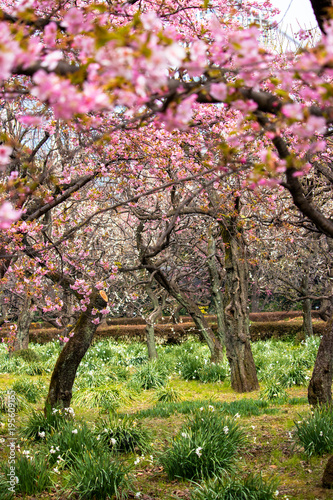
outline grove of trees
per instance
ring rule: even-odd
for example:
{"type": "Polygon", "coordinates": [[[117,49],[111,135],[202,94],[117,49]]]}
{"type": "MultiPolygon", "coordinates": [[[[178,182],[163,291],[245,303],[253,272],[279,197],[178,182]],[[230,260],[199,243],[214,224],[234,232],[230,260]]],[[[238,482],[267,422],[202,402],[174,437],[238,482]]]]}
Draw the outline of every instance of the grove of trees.
{"type": "MultiPolygon", "coordinates": [[[[304,304],[304,318],[311,336],[311,299],[321,300],[322,315],[328,320],[309,387],[309,404],[330,403],[333,371],[332,264],[332,124],[333,120],[332,49],[333,23],[330,19],[330,2],[311,1],[322,35],[315,47],[305,41],[296,53],[281,53],[263,43],[259,27],[248,22],[260,13],[268,30],[274,10],[269,2],[212,0],[92,1],[29,0],[20,2],[2,1],[0,27],[1,126],[0,147],[1,305],[3,322],[15,322],[17,330],[9,347],[17,349],[26,348],[30,322],[37,315],[62,329],[65,343],[52,374],[47,403],[53,406],[69,407],[76,371],[104,315],[123,313],[137,300],[153,305],[144,308],[151,328],[164,308],[187,310],[208,344],[213,362],[221,361],[225,345],[233,389],[241,393],[259,388],[249,338],[249,296],[253,306],[261,295],[274,290],[304,304]],[[218,332],[214,334],[202,311],[210,304],[218,316],[218,332]]],[[[154,357],[153,337],[148,327],[149,353],[154,357]]]]}

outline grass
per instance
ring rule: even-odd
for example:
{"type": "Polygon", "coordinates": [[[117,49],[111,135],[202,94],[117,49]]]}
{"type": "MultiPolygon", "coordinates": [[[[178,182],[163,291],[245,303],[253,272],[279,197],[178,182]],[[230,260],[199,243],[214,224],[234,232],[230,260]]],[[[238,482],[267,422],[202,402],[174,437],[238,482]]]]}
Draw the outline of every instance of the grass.
{"type": "MultiPolygon", "coordinates": [[[[146,346],[140,343],[126,344],[108,340],[96,342],[85,356],[80,366],[73,403],[76,416],[72,422],[66,423],[68,430],[62,437],[57,430],[64,427],[64,419],[57,415],[47,421],[42,412],[43,398],[17,411],[17,436],[22,450],[29,449],[32,455],[47,457],[52,446],[56,452],[45,461],[53,483],[32,495],[16,492],[29,500],[50,500],[57,497],[64,498],[104,498],[103,494],[111,496],[112,490],[105,494],[106,483],[104,471],[112,478],[112,472],[106,468],[112,462],[119,473],[116,483],[118,494],[132,498],[139,492],[143,498],[170,500],[189,499],[194,495],[200,495],[207,484],[197,480],[198,484],[177,478],[170,480],[159,462],[159,457],[170,447],[175,437],[181,435],[182,429],[196,413],[208,412],[211,405],[220,419],[230,419],[245,430],[247,445],[241,450],[234,465],[238,472],[233,481],[238,489],[248,487],[247,479],[253,477],[260,484],[259,476],[266,485],[278,477],[280,482],[278,500],[330,500],[333,493],[320,487],[322,474],[329,455],[306,455],[295,434],[296,423],[308,418],[309,412],[306,396],[306,386],[291,383],[285,388],[287,399],[260,399],[260,395],[269,387],[272,379],[269,374],[289,373],[289,368],[298,368],[291,375],[300,381],[303,374],[310,375],[318,344],[317,338],[300,345],[284,342],[272,341],[253,345],[255,361],[258,366],[261,390],[248,394],[236,394],[231,390],[228,372],[225,379],[216,381],[184,380],[179,376],[179,368],[185,349],[187,354],[202,359],[204,367],[209,354],[207,348],[198,342],[191,341],[175,346],[158,346],[159,360],[155,367],[167,384],[143,390],[132,380],[136,372],[147,365],[146,346]],[[120,389],[119,407],[112,409],[110,425],[107,416],[100,416],[100,411],[107,411],[108,407],[85,405],[79,396],[102,386],[104,392],[111,392],[115,388],[120,389]],[[125,436],[125,442],[132,440],[133,447],[118,449],[111,441],[111,430],[125,436]],[[150,431],[146,441],[148,446],[140,445],[140,437],[134,433],[136,428],[150,431]],[[97,437],[104,428],[108,429],[109,444],[106,448],[97,437]],[[81,464],[74,471],[74,462],[81,464]],[[294,360],[305,359],[299,364],[294,360]],[[175,400],[180,393],[182,400],[175,400]],[[78,435],[80,426],[84,431],[78,435]],[[71,434],[77,428],[78,434],[71,434]]],[[[30,346],[40,360],[28,362],[20,358],[10,358],[0,345],[0,390],[4,391],[25,380],[20,396],[31,387],[47,388],[51,371],[60,348],[54,343],[41,346],[30,346]],[[28,368],[37,363],[42,374],[28,374],[37,372],[28,368]]],[[[0,460],[5,464],[9,458],[6,442],[9,437],[5,407],[0,416],[0,460]]],[[[5,478],[0,473],[0,499],[4,498],[5,478]]],[[[223,476],[223,485],[229,484],[227,476],[223,476]]],[[[198,442],[194,451],[201,446],[198,442]]]]}

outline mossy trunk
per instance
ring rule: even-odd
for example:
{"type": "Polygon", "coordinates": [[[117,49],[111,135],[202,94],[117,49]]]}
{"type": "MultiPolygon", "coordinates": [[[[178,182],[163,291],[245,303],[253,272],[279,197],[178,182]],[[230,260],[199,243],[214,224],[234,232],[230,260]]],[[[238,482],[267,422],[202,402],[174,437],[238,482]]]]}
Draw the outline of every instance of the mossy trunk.
{"type": "Polygon", "coordinates": [[[23,349],[27,349],[29,345],[29,332],[32,320],[33,314],[30,309],[32,300],[27,294],[21,307],[20,311],[18,315],[17,326],[17,331],[15,337],[13,348],[14,351],[18,351],[23,349]]]}
{"type": "Polygon", "coordinates": [[[72,390],[77,370],[82,359],[90,346],[97,328],[96,324],[91,322],[97,318],[101,320],[102,314],[92,315],[92,308],[100,310],[107,304],[104,300],[97,292],[93,292],[90,297],[90,303],[87,307],[86,311],[81,313],[72,331],[74,334],[65,345],[60,354],[55,365],[51,378],[48,395],[46,401],[46,406],[57,407],[69,407],[72,399],[72,390]]]}
{"type": "Polygon", "coordinates": [[[332,404],[332,390],[331,392],[333,376],[333,315],[328,322],[323,336],[320,343],[312,375],[308,389],[308,398],[309,404],[315,406],[325,404],[332,404]]]}
{"type": "Polygon", "coordinates": [[[225,338],[226,352],[231,371],[231,385],[234,390],[241,393],[253,391],[259,389],[259,385],[256,372],[256,369],[250,345],[249,324],[248,293],[248,272],[246,256],[246,249],[240,229],[237,224],[237,217],[232,217],[227,221],[227,225],[221,225],[221,231],[225,247],[225,261],[226,277],[224,299],[225,325],[226,323],[225,338]]]}

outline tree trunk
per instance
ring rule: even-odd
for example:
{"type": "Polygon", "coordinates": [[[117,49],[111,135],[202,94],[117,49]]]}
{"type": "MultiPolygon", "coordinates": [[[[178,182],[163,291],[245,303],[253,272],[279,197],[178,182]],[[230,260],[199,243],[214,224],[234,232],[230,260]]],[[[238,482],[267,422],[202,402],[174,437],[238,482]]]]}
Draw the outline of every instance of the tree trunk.
{"type": "Polygon", "coordinates": [[[216,242],[213,234],[209,227],[208,236],[208,253],[207,260],[208,270],[210,278],[211,289],[212,295],[212,300],[216,310],[218,328],[217,333],[218,338],[222,346],[226,345],[225,344],[225,328],[226,330],[225,321],[222,288],[221,282],[220,275],[218,268],[216,256],[216,242]]]}
{"type": "Polygon", "coordinates": [[[17,331],[15,337],[13,348],[14,351],[18,351],[23,349],[27,349],[29,345],[29,331],[32,320],[33,314],[30,309],[32,300],[30,296],[26,294],[20,313],[18,314],[17,327],[17,331]]]}
{"type": "Polygon", "coordinates": [[[57,407],[69,407],[72,396],[72,389],[78,367],[84,355],[90,346],[97,328],[96,324],[91,321],[97,318],[101,320],[102,314],[91,315],[93,307],[100,310],[106,306],[106,302],[97,291],[93,291],[90,297],[90,303],[87,307],[86,311],[81,313],[79,318],[73,330],[74,334],[65,345],[60,354],[55,365],[51,378],[48,395],[46,402],[46,406],[57,407]]]}
{"type": "MultiPolygon", "coordinates": [[[[306,298],[303,302],[303,309],[302,313],[303,317],[303,327],[304,333],[306,338],[313,336],[313,330],[311,314],[311,300],[306,298]]],[[[309,289],[308,284],[309,278],[308,272],[303,275],[301,282],[301,291],[304,296],[309,296],[309,289]]]]}
{"type": "Polygon", "coordinates": [[[155,340],[154,330],[154,326],[157,321],[162,314],[162,305],[159,304],[158,298],[152,289],[150,285],[146,285],[146,291],[152,302],[154,309],[148,316],[146,319],[146,337],[147,341],[148,355],[149,359],[157,359],[158,357],[155,340]]]}
{"type": "Polygon", "coordinates": [[[308,398],[309,404],[314,406],[324,404],[332,404],[332,392],[331,392],[333,376],[333,315],[328,322],[323,336],[320,343],[314,368],[308,389],[308,398]]]}
{"type": "Polygon", "coordinates": [[[237,392],[249,392],[259,389],[259,385],[255,366],[250,344],[249,325],[248,294],[248,274],[245,243],[241,233],[241,228],[237,227],[237,217],[231,217],[226,226],[221,225],[221,230],[225,248],[226,287],[225,288],[224,301],[225,321],[226,325],[225,338],[226,352],[231,371],[231,386],[237,392]]]}

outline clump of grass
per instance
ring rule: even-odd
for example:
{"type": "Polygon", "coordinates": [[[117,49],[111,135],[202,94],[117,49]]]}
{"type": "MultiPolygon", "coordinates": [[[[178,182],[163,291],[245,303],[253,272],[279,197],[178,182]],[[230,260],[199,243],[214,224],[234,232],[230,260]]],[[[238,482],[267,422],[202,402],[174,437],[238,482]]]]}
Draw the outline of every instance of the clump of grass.
{"type": "Polygon", "coordinates": [[[19,378],[12,386],[12,390],[16,392],[15,393],[23,395],[29,403],[34,403],[38,402],[44,393],[45,392],[45,388],[41,382],[36,383],[32,381],[23,378],[19,378]]]}
{"type": "Polygon", "coordinates": [[[40,357],[34,350],[30,349],[21,349],[23,350],[15,351],[12,353],[12,357],[16,358],[20,358],[27,362],[27,363],[38,362],[40,361],[40,357]]]}
{"type": "Polygon", "coordinates": [[[161,463],[169,478],[170,479],[178,478],[191,479],[201,479],[210,477],[215,474],[225,472],[231,472],[234,468],[236,459],[241,449],[245,446],[246,438],[244,430],[240,428],[236,420],[223,415],[212,408],[199,410],[189,417],[177,435],[172,439],[168,448],[160,458],[161,463]]]}
{"type": "Polygon", "coordinates": [[[132,380],[133,382],[138,384],[141,388],[146,389],[157,388],[165,385],[167,379],[167,375],[165,371],[158,365],[156,361],[151,361],[139,367],[133,375],[132,380]]]}
{"type": "Polygon", "coordinates": [[[87,500],[96,499],[106,500],[108,498],[114,498],[114,494],[118,498],[126,497],[126,492],[130,487],[131,483],[128,475],[129,469],[122,464],[116,457],[111,457],[109,452],[104,451],[100,453],[84,451],[81,456],[76,459],[71,468],[66,487],[68,496],[76,495],[87,500]]]}
{"type": "MultiPolygon", "coordinates": [[[[51,481],[48,463],[44,456],[39,455],[31,456],[27,450],[26,454],[20,454],[16,457],[15,464],[15,476],[19,479],[15,487],[15,493],[21,493],[29,495],[33,495],[47,490],[51,487],[51,481]]],[[[8,477],[10,470],[8,462],[1,467],[6,477],[8,477]]],[[[7,489],[8,487],[8,481],[7,483],[7,489]]]]}
{"type": "Polygon", "coordinates": [[[45,375],[49,370],[42,363],[38,362],[25,362],[18,368],[17,373],[21,375],[24,374],[31,376],[40,375],[45,375]]]}
{"type": "Polygon", "coordinates": [[[140,452],[144,452],[150,449],[151,435],[149,431],[136,421],[134,417],[127,415],[122,418],[118,418],[110,414],[108,419],[100,421],[96,429],[97,439],[108,446],[111,449],[117,452],[133,452],[137,450],[140,452]]]}
{"type": "Polygon", "coordinates": [[[168,386],[161,387],[157,389],[156,395],[157,401],[162,402],[177,402],[181,400],[181,396],[179,391],[171,386],[167,385],[168,386]]]}
{"type": "Polygon", "coordinates": [[[9,403],[15,407],[15,412],[16,412],[20,411],[29,407],[29,404],[25,397],[21,395],[16,394],[14,395],[9,393],[9,391],[5,390],[0,390],[0,412],[3,413],[8,413],[9,403]]]}
{"type": "Polygon", "coordinates": [[[279,379],[282,385],[287,388],[289,387],[306,385],[309,377],[306,372],[303,361],[299,359],[294,359],[290,367],[285,372],[280,375],[279,379]]]}
{"type": "Polygon", "coordinates": [[[209,363],[205,363],[199,371],[199,380],[204,383],[211,383],[224,381],[228,375],[227,370],[225,366],[221,364],[209,363]]]}
{"type": "Polygon", "coordinates": [[[272,500],[276,499],[278,481],[275,479],[264,480],[259,474],[251,474],[243,480],[232,478],[225,478],[216,477],[207,481],[195,489],[191,496],[191,500],[272,500]]]}
{"type": "Polygon", "coordinates": [[[268,401],[274,401],[278,403],[284,402],[288,399],[288,395],[283,385],[279,380],[275,380],[273,379],[266,387],[263,391],[262,390],[260,396],[263,400],[268,401]]]}
{"type": "Polygon", "coordinates": [[[73,411],[71,408],[59,409],[48,407],[46,407],[46,415],[41,411],[32,410],[28,417],[22,423],[20,431],[21,436],[25,438],[37,441],[42,440],[49,434],[59,431],[67,420],[73,416],[73,411]]]}
{"type": "Polygon", "coordinates": [[[185,354],[180,363],[179,371],[181,378],[188,381],[191,380],[199,380],[201,371],[204,366],[204,362],[202,358],[197,354],[188,353],[190,354],[185,354]]]}
{"type": "Polygon", "coordinates": [[[298,422],[295,422],[296,429],[294,434],[296,443],[304,448],[304,452],[309,456],[314,455],[321,455],[333,451],[333,408],[330,406],[323,406],[315,408],[312,414],[298,422]]]}
{"type": "Polygon", "coordinates": [[[88,388],[80,391],[76,392],[73,398],[73,401],[77,406],[91,409],[94,408],[100,408],[103,410],[111,411],[115,411],[120,405],[121,401],[125,401],[125,395],[123,391],[116,387],[109,385],[104,385],[104,386],[88,388]]]}
{"type": "Polygon", "coordinates": [[[83,422],[79,424],[72,421],[64,421],[61,431],[54,432],[46,436],[45,451],[49,456],[51,465],[60,463],[64,466],[70,466],[74,463],[87,452],[95,451],[97,455],[105,450],[106,448],[101,440],[96,439],[95,435],[87,424],[83,422]]]}

